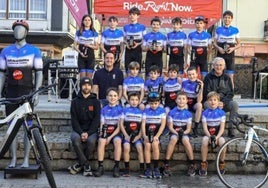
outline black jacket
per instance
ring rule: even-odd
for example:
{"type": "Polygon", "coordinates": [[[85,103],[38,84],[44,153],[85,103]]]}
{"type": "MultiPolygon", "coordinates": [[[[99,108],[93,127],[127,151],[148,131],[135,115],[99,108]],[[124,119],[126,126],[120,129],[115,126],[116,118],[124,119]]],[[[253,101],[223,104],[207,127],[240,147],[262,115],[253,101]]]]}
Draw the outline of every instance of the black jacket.
{"type": "Polygon", "coordinates": [[[72,100],[71,105],[70,111],[71,113],[71,119],[72,127],[74,131],[81,135],[81,133],[86,132],[90,135],[97,132],[100,125],[100,103],[98,99],[96,98],[96,94],[91,93],[87,98],[84,98],[81,92],[79,92],[76,98],[72,100]]]}
{"type": "Polygon", "coordinates": [[[207,98],[207,94],[212,91],[215,91],[220,94],[220,99],[225,105],[229,103],[233,99],[234,93],[231,80],[228,74],[224,73],[220,76],[216,76],[215,73],[214,69],[206,75],[204,79],[203,98],[205,101],[207,98]]]}

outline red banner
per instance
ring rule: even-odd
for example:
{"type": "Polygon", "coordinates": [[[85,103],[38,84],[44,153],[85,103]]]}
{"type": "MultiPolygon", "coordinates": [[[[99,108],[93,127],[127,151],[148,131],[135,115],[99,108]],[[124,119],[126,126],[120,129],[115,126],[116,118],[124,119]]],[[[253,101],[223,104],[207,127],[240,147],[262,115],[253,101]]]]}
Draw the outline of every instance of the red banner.
{"type": "Polygon", "coordinates": [[[119,17],[119,25],[123,25],[128,23],[128,12],[132,7],[136,7],[140,9],[141,13],[140,17],[139,22],[146,25],[150,25],[150,20],[155,16],[160,17],[164,26],[168,24],[168,27],[170,27],[171,21],[174,17],[180,17],[183,19],[183,23],[184,27],[190,28],[194,27],[194,20],[196,16],[203,16],[208,18],[208,26],[209,26],[215,23],[221,18],[222,14],[222,0],[147,0],[149,1],[143,0],[95,0],[94,7],[94,13],[100,15],[96,17],[106,21],[109,16],[113,15],[119,17]]]}
{"type": "Polygon", "coordinates": [[[78,26],[79,24],[80,26],[82,19],[82,17],[86,14],[88,14],[87,0],[64,0],[69,10],[73,16],[78,26]]]}

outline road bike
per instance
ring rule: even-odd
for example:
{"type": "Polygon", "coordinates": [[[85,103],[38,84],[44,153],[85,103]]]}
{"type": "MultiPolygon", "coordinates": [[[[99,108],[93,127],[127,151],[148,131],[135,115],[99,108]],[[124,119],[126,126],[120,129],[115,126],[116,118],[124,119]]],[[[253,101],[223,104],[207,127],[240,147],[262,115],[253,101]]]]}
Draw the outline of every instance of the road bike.
{"type": "Polygon", "coordinates": [[[216,160],[216,167],[218,175],[220,179],[226,186],[230,188],[241,187],[247,182],[247,187],[253,188],[257,188],[263,186],[267,180],[268,176],[268,154],[264,145],[268,146],[267,145],[267,140],[258,136],[257,132],[259,133],[268,132],[268,129],[265,128],[259,125],[253,125],[254,119],[246,115],[236,114],[231,121],[236,127],[238,131],[244,134],[244,137],[234,138],[228,141],[219,149],[216,160]],[[225,152],[224,163],[224,170],[220,165],[223,161],[223,156],[225,152]]]}
{"type": "Polygon", "coordinates": [[[8,98],[0,100],[0,104],[16,104],[20,106],[4,119],[0,119],[0,127],[3,127],[4,125],[8,125],[8,127],[5,135],[0,146],[0,159],[4,157],[5,154],[8,150],[12,142],[16,136],[21,126],[25,129],[31,145],[37,164],[42,164],[44,170],[46,174],[49,184],[52,188],[56,188],[56,183],[53,175],[51,166],[50,161],[52,158],[47,144],[47,140],[42,127],[41,122],[37,114],[33,110],[32,106],[32,102],[35,96],[36,95],[48,90],[56,85],[55,84],[44,87],[41,87],[37,90],[27,95],[22,96],[17,98],[8,98]],[[34,120],[32,124],[28,124],[26,120],[30,118],[34,120]]]}

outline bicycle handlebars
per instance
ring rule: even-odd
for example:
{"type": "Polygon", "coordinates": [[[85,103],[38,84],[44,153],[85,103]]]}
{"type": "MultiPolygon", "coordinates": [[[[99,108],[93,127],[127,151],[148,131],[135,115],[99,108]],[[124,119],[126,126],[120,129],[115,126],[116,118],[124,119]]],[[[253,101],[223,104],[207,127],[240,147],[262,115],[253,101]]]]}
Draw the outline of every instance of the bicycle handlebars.
{"type": "Polygon", "coordinates": [[[27,95],[23,95],[19,97],[15,98],[6,98],[2,100],[0,100],[0,104],[22,104],[27,101],[30,102],[35,94],[43,92],[50,89],[52,87],[56,86],[56,84],[52,84],[47,86],[42,86],[37,90],[27,95]]]}
{"type": "Polygon", "coordinates": [[[240,114],[236,113],[235,115],[234,113],[234,118],[230,120],[233,124],[234,125],[236,126],[238,131],[242,133],[244,133],[246,132],[242,130],[240,126],[240,125],[244,125],[249,127],[253,127],[254,125],[252,124],[254,120],[255,119],[251,117],[250,119],[249,116],[246,114],[240,114]]]}

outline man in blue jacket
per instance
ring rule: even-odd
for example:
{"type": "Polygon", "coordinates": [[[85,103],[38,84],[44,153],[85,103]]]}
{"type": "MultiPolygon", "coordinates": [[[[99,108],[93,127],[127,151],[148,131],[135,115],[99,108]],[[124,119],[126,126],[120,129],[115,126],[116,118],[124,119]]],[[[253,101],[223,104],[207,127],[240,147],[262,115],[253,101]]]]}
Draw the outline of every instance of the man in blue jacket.
{"type": "Polygon", "coordinates": [[[88,159],[90,154],[92,154],[96,146],[97,136],[98,129],[100,125],[100,101],[96,98],[96,94],[91,93],[92,87],[92,81],[89,77],[85,77],[80,79],[80,91],[77,97],[72,101],[70,110],[71,114],[71,121],[73,130],[71,134],[71,140],[76,154],[79,162],[72,166],[68,168],[71,174],[76,174],[84,169],[83,176],[93,176],[92,171],[88,159]]]}

